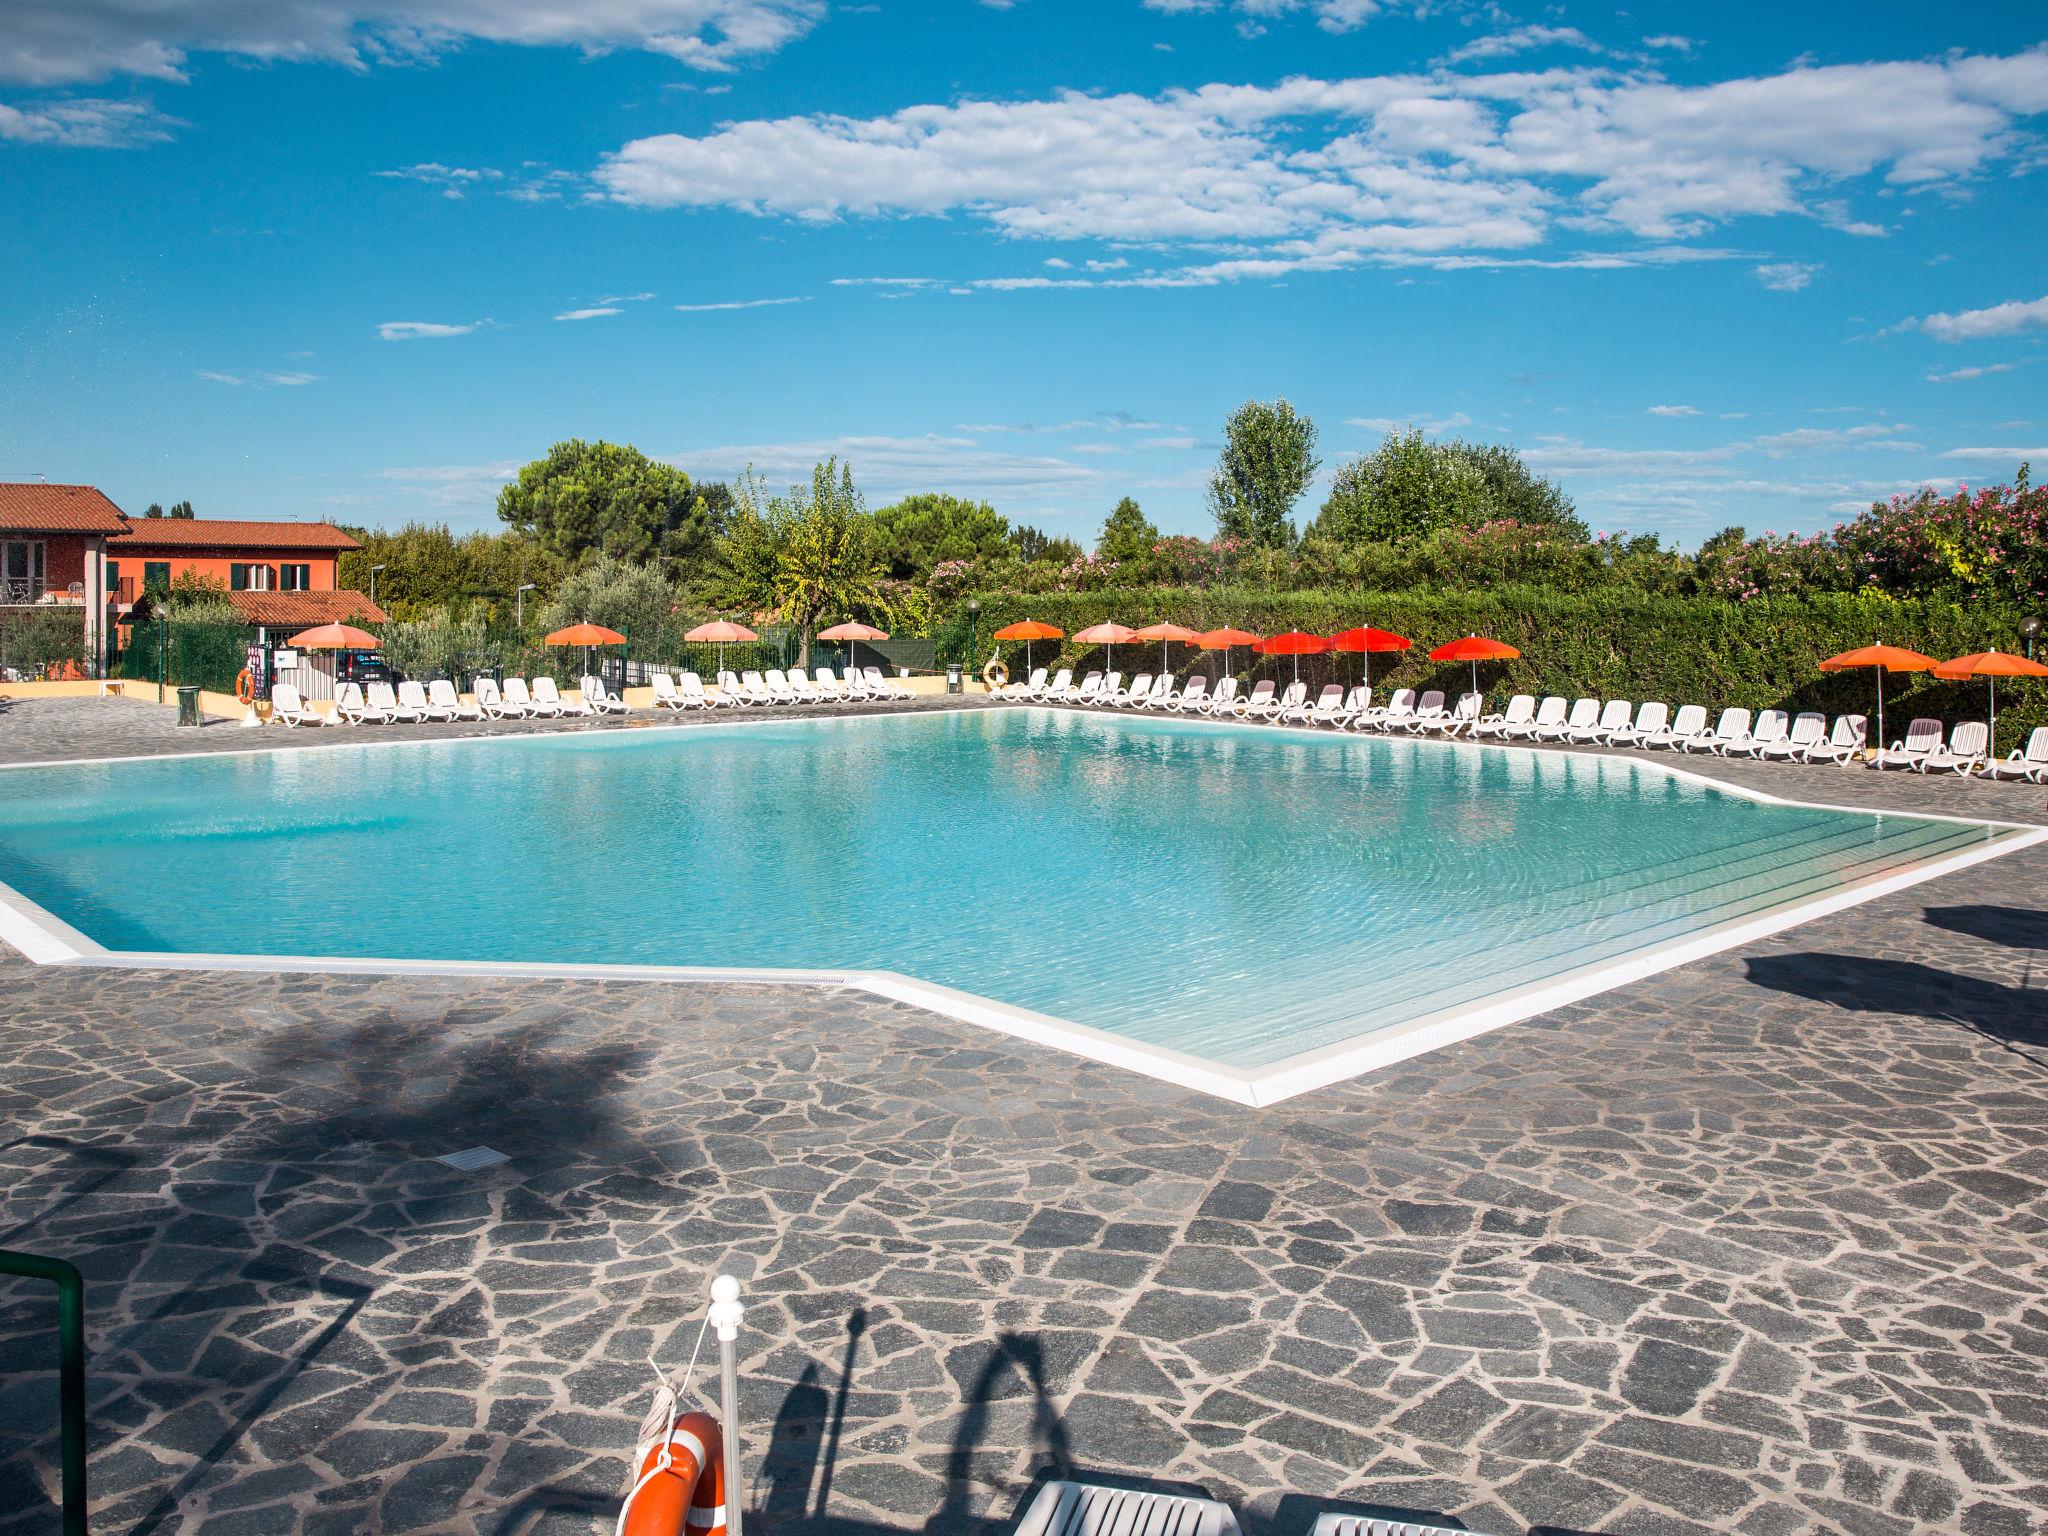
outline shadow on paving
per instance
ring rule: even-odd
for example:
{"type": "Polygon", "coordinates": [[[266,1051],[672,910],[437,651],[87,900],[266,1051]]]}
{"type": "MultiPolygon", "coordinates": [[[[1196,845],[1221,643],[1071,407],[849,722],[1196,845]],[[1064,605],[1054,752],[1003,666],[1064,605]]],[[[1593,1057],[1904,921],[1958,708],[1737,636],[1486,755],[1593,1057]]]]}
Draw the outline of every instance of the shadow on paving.
{"type": "Polygon", "coordinates": [[[1955,1023],[2039,1066],[2048,1067],[2048,1058],[2028,1047],[2048,1046],[2048,995],[2032,987],[2010,985],[1913,961],[1818,952],[1752,957],[1745,961],[1747,978],[1759,986],[1853,1011],[1915,1016],[1955,1023]]]}
{"type": "MultiPolygon", "coordinates": [[[[182,1123],[147,1128],[145,1146],[31,1135],[0,1148],[46,1151],[78,1171],[35,1216],[6,1230],[6,1245],[72,1259],[87,1276],[89,1474],[96,1530],[146,1536],[186,1525],[179,1503],[239,1460],[289,1461],[272,1447],[242,1446],[296,1419],[332,1419],[335,1401],[278,1405],[294,1387],[343,1356],[361,1384],[351,1419],[385,1388],[365,1368],[364,1310],[390,1280],[350,1260],[403,1248],[410,1228],[429,1226],[415,1241],[438,1241],[435,1203],[476,1201],[474,1180],[421,1161],[482,1142],[536,1159],[592,1155],[628,1171],[645,1154],[618,1126],[611,1092],[648,1054],[639,1048],[560,1049],[553,1025],[535,1023],[450,1043],[444,1018],[416,1026],[381,1017],[344,1031],[312,1026],[281,1031],[264,1043],[252,1078],[265,1097],[187,1090],[182,1123]],[[317,1186],[314,1219],[294,1200],[317,1186]]],[[[0,1532],[55,1530],[55,1297],[48,1286],[0,1288],[0,1532]]],[[[449,1357],[476,1332],[463,1308],[463,1295],[411,1321],[405,1340],[381,1339],[398,1365],[449,1357]]],[[[167,1103],[161,1095],[120,1113],[115,1135],[141,1130],[167,1103]]]]}
{"type": "Polygon", "coordinates": [[[1925,908],[1924,919],[1930,926],[2018,949],[2048,950],[2048,912],[1996,905],[1961,905],[1925,908]]]}

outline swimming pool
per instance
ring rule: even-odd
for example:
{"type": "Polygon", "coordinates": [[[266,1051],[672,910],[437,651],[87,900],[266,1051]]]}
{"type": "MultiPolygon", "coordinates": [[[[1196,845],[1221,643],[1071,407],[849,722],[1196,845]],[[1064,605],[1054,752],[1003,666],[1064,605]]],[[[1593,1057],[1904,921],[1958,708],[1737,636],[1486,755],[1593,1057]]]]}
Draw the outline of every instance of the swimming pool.
{"type": "Polygon", "coordinates": [[[0,881],[107,950],[565,964],[602,963],[901,973],[1056,1024],[1159,1061],[1211,1068],[1220,1081],[1258,1083],[1302,1062],[1373,1062],[1373,1043],[1458,1034],[1555,1003],[1573,979],[1641,974],[1645,963],[1749,923],[1995,847],[2016,833],[1984,824],[1813,808],[1750,798],[1628,759],[1035,708],[794,720],[24,768],[0,778],[0,881]]]}

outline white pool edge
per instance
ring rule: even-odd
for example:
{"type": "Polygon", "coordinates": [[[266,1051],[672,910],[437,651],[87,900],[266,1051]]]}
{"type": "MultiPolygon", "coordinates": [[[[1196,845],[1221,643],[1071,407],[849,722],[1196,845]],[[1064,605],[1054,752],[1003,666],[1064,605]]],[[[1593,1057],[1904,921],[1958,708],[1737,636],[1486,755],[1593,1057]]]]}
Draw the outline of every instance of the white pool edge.
{"type": "MultiPolygon", "coordinates": [[[[118,969],[555,979],[846,988],[1251,1107],[1265,1107],[1427,1053],[1931,880],[2048,841],[2048,827],[1978,818],[1791,800],[1640,757],[1626,761],[1747,798],[1780,805],[1961,824],[2013,835],[1856,881],[1828,894],[1701,930],[1642,951],[1569,971],[1476,1004],[1442,1011],[1250,1069],[1240,1069],[893,971],[253,955],[109,950],[8,885],[0,882],[0,939],[38,965],[86,965],[118,969]]],[[[336,742],[331,747],[425,746],[526,739],[536,732],[414,741],[336,742]]],[[[1545,745],[1402,738],[1422,745],[1547,752],[1545,745]]],[[[1329,730],[1236,721],[1205,721],[1217,726],[1330,738],[1329,730]]],[[[52,767],[163,760],[166,754],[0,766],[52,767]]],[[[879,711],[872,714],[778,718],[782,722],[903,717],[932,711],[879,711]]],[[[252,748],[169,756],[253,756],[265,749],[252,748]]]]}

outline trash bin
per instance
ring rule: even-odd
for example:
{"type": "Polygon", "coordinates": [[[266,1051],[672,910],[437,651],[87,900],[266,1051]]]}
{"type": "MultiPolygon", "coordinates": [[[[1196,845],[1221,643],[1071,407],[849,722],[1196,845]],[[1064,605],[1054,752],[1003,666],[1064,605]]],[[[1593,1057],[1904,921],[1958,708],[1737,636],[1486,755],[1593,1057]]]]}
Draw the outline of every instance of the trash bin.
{"type": "Polygon", "coordinates": [[[957,663],[949,663],[946,670],[946,691],[950,694],[959,694],[963,692],[962,667],[957,663]]]}
{"type": "Polygon", "coordinates": [[[200,689],[196,686],[178,686],[177,691],[177,726],[198,726],[202,724],[199,701],[200,689]]]}

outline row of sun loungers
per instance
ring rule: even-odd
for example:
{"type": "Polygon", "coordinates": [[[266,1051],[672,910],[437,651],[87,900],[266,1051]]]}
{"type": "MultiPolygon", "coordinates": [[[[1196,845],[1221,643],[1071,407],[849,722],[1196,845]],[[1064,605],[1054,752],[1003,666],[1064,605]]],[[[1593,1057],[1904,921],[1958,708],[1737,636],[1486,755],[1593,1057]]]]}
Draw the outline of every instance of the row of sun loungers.
{"type": "Polygon", "coordinates": [[[876,667],[846,669],[843,679],[821,666],[808,678],[801,669],[731,672],[719,672],[716,693],[707,692],[698,673],[686,670],[677,677],[656,673],[651,678],[655,707],[677,711],[715,708],[858,702],[895,702],[915,697],[914,691],[900,680],[888,678],[876,667]]]}
{"type": "Polygon", "coordinates": [[[1873,753],[1866,751],[1867,717],[1854,713],[1829,721],[1823,713],[1725,708],[1710,727],[1705,707],[1685,704],[1674,715],[1665,702],[1646,702],[1515,695],[1501,713],[1483,714],[1483,695],[1469,691],[1447,708],[1443,691],[1400,689],[1376,707],[1370,687],[1328,684],[1310,704],[1306,684],[1260,681],[1248,695],[1239,696],[1236,679],[1226,677],[1212,690],[1203,676],[1178,687],[1171,676],[1138,675],[1126,689],[1120,673],[1090,673],[1077,685],[1065,668],[1050,678],[1042,668],[1026,680],[1003,688],[999,696],[1016,701],[1090,705],[1367,731],[1514,741],[1572,743],[1843,765],[1865,760],[1873,768],[1899,768],[2048,783],[2048,727],[2036,728],[2026,746],[2003,759],[1989,758],[1985,723],[1961,722],[1944,738],[1940,720],[1915,719],[1902,739],[1873,753]]]}
{"type": "Polygon", "coordinates": [[[580,697],[562,694],[552,678],[542,676],[529,685],[524,678],[507,678],[502,685],[487,677],[477,678],[471,699],[462,698],[449,680],[408,681],[397,684],[341,682],[336,687],[332,717],[310,707],[295,684],[278,683],[271,689],[272,720],[289,728],[326,725],[335,721],[350,725],[471,721],[490,719],[549,718],[628,713],[625,702],[594,675],[581,678],[580,697]]]}

